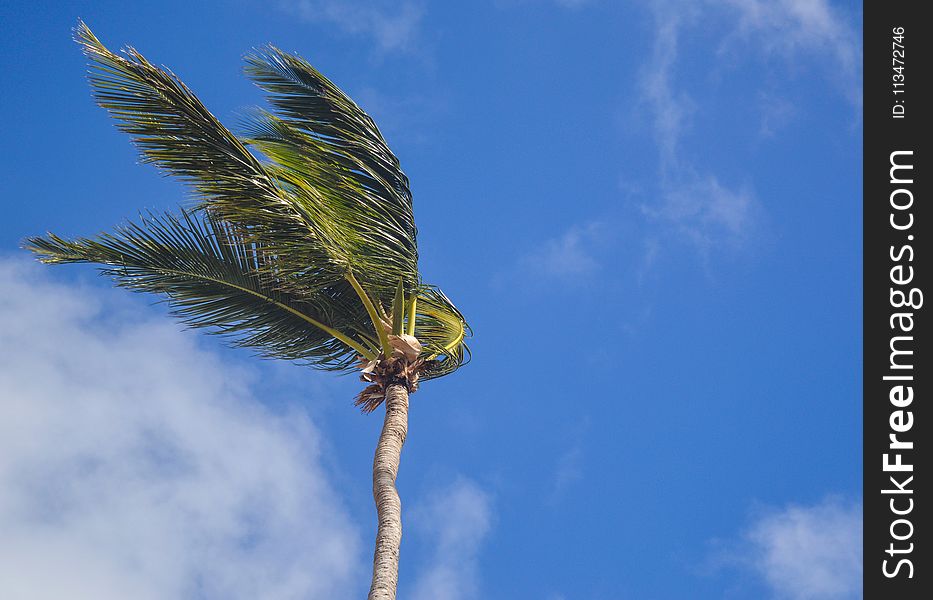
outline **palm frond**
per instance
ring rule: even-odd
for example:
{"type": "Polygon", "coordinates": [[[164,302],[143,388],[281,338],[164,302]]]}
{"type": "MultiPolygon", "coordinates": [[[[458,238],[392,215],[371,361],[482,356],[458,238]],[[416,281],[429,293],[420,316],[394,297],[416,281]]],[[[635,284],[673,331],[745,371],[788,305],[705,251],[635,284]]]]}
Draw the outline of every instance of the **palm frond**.
{"type": "Polygon", "coordinates": [[[119,128],[131,136],[146,161],[155,164],[193,186],[203,206],[236,226],[249,242],[260,241],[280,258],[278,268],[304,272],[304,284],[317,288],[341,279],[348,268],[341,256],[336,257],[326,231],[327,224],[278,187],[263,165],[232,132],[223,125],[176,76],[153,65],[134,49],[127,48],[124,56],[113,53],[102,44],[84,23],[78,23],[75,36],[92,62],[88,76],[97,102],[117,119],[119,128]]]}
{"type": "Polygon", "coordinates": [[[303,59],[270,46],[246,56],[246,72],[266,93],[277,114],[261,111],[255,114],[246,141],[274,162],[277,168],[271,170],[280,185],[300,197],[311,197],[332,222],[343,231],[348,260],[367,289],[377,289],[382,300],[390,300],[397,281],[402,278],[407,292],[413,292],[417,281],[417,244],[408,180],[372,119],[336,86],[303,59]]]}
{"type": "Polygon", "coordinates": [[[207,196],[236,197],[265,195],[275,199],[279,194],[261,164],[231,132],[219,122],[191,91],[174,75],[153,65],[133,48],[126,48],[124,57],[108,50],[82,21],[75,29],[75,38],[91,61],[88,77],[97,102],[117,119],[119,128],[131,136],[146,161],[154,163],[193,185],[197,191],[207,196]]]}
{"type": "Polygon", "coordinates": [[[420,282],[417,242],[408,180],[372,119],[336,86],[304,60],[270,46],[247,56],[247,74],[267,92],[274,112],[256,110],[246,136],[240,138],[227,129],[175,75],[152,64],[130,47],[121,56],[108,50],[81,21],[74,34],[92,63],[88,76],[98,103],[116,118],[119,128],[131,136],[145,159],[191,185],[199,200],[193,212],[149,218],[92,239],[65,240],[53,235],[28,239],[24,245],[49,263],[95,262],[121,286],[162,295],[187,324],[229,336],[236,345],[254,348],[265,356],[289,358],[331,370],[352,371],[359,355],[371,359],[392,355],[385,324],[393,331],[414,335],[424,344],[425,378],[439,377],[456,369],[470,359],[465,340],[471,333],[460,312],[440,290],[420,282]]]}
{"type": "Polygon", "coordinates": [[[358,333],[367,323],[366,314],[326,295],[294,297],[259,275],[258,265],[276,260],[259,246],[241,241],[234,229],[205,213],[184,213],[180,218],[170,215],[145,218],[141,224],[130,223],[95,239],[80,238],[69,242],[51,234],[26,240],[24,245],[46,263],[99,263],[103,273],[112,277],[117,285],[133,290],[164,295],[174,311],[187,325],[230,336],[234,345],[255,348],[264,356],[297,360],[330,370],[352,370],[358,356],[376,357],[377,352],[371,339],[358,333]]]}
{"type": "Polygon", "coordinates": [[[392,153],[375,123],[360,107],[333,83],[302,58],[282,51],[271,45],[247,55],[245,72],[268,94],[269,101],[290,124],[310,134],[329,147],[335,157],[342,157],[355,167],[360,184],[378,191],[385,202],[395,204],[414,238],[414,224],[411,215],[412,202],[408,179],[402,171],[397,157],[392,153]]]}
{"type": "Polygon", "coordinates": [[[465,340],[472,336],[472,331],[460,312],[440,289],[432,286],[423,286],[418,295],[415,329],[418,339],[423,345],[425,355],[429,358],[424,376],[425,380],[435,378],[451,373],[470,360],[470,352],[465,340]]]}

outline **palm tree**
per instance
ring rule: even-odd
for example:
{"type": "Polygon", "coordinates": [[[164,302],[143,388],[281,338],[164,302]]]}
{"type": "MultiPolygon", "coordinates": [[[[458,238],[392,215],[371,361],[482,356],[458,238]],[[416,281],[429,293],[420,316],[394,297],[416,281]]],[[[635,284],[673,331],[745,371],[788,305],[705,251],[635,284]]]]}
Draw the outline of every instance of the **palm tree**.
{"type": "Polygon", "coordinates": [[[269,46],[247,55],[245,72],[266,94],[273,110],[255,109],[240,137],[223,126],[173,73],[156,67],[130,47],[121,56],[108,50],[82,21],[74,35],[91,62],[89,77],[96,99],[133,139],[143,157],[192,187],[197,202],[177,215],[148,215],[97,237],[66,240],[52,234],[27,239],[23,244],[45,263],[95,263],[121,287],[162,295],[184,323],[226,336],[234,345],[252,348],[262,356],[286,359],[323,370],[358,373],[367,384],[355,401],[366,414],[385,402],[386,413],[373,464],[373,490],[378,519],[370,599],[395,599],[401,534],[401,505],[395,485],[402,446],[407,434],[408,398],[421,381],[450,374],[470,357],[464,341],[471,333],[462,315],[438,288],[423,283],[418,270],[416,236],[408,181],[372,119],[338,88],[303,59],[269,46]]]}

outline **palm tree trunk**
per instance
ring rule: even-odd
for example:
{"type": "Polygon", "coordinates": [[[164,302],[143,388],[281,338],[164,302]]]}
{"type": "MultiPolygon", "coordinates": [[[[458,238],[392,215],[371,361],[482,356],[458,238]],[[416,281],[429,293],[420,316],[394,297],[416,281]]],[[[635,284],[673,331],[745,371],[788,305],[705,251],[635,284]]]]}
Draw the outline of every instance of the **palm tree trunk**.
{"type": "Polygon", "coordinates": [[[372,584],[367,600],[395,600],[397,587],[400,544],[402,532],[401,513],[401,503],[395,484],[398,472],[401,450],[407,435],[408,421],[408,390],[404,385],[390,384],[387,388],[385,398],[386,413],[384,424],[376,450],[373,468],[373,491],[378,517],[378,527],[374,558],[372,584]]]}

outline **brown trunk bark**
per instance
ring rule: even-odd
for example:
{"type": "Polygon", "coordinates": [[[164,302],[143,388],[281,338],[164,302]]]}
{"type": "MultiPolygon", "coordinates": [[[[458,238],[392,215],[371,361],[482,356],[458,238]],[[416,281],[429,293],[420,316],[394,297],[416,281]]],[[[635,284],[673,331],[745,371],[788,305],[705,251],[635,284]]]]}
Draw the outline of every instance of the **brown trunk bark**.
{"type": "Polygon", "coordinates": [[[402,531],[401,514],[401,503],[395,484],[398,472],[401,450],[407,435],[408,419],[408,390],[404,385],[392,384],[387,387],[385,399],[386,412],[384,424],[376,450],[373,468],[373,491],[378,517],[378,528],[375,547],[372,582],[368,600],[395,600],[398,577],[399,554],[402,531]]]}

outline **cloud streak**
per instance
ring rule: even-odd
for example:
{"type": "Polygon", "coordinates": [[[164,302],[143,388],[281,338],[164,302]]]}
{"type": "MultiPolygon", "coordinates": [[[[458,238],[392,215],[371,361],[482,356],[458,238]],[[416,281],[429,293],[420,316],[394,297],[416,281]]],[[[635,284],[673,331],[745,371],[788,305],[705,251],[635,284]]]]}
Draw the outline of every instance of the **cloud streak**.
{"type": "MultiPolygon", "coordinates": [[[[677,73],[682,37],[700,22],[712,24],[725,21],[729,27],[720,44],[718,53],[710,51],[710,71],[720,68],[723,56],[729,54],[731,60],[741,60],[749,54],[756,54],[765,61],[766,69],[777,59],[792,65],[805,56],[821,58],[820,65],[829,61],[831,75],[841,81],[843,92],[856,105],[861,94],[858,73],[860,50],[858,38],[844,17],[825,0],[728,0],[724,3],[671,1],[651,4],[654,46],[638,82],[641,104],[649,114],[650,131],[657,148],[657,193],[640,207],[649,222],[698,246],[704,255],[716,247],[738,247],[759,227],[764,210],[749,183],[728,183],[718,174],[697,164],[684,150],[684,141],[699,110],[698,104],[685,89],[677,73]]],[[[762,111],[761,134],[771,136],[793,116],[793,105],[771,92],[760,90],[755,93],[762,111]]]]}
{"type": "Polygon", "coordinates": [[[664,182],[659,200],[654,204],[642,204],[642,213],[652,219],[662,221],[673,227],[685,239],[691,242],[706,253],[716,246],[738,247],[743,243],[756,225],[760,205],[750,189],[725,187],[713,174],[702,175],[689,170],[687,175],[664,182]]]}
{"type": "Polygon", "coordinates": [[[680,33],[682,26],[682,16],[662,14],[658,10],[655,15],[654,43],[651,60],[641,75],[641,93],[644,104],[649,107],[652,117],[653,133],[659,148],[662,169],[676,169],[679,162],[679,147],[683,132],[696,106],[687,94],[677,89],[674,79],[673,70],[677,59],[680,33]]]}
{"type": "Polygon", "coordinates": [[[256,400],[257,388],[239,369],[197,346],[170,321],[153,321],[134,302],[114,300],[120,292],[104,292],[56,283],[31,265],[0,258],[0,388],[5,392],[0,407],[0,576],[5,597],[23,600],[51,600],[65,597],[109,599],[138,598],[307,600],[356,597],[361,574],[359,534],[332,488],[320,463],[319,432],[303,412],[273,413],[256,400]]]}
{"type": "Polygon", "coordinates": [[[479,597],[478,558],[481,546],[491,527],[492,513],[491,498],[478,485],[469,480],[460,478],[451,485],[435,494],[413,512],[414,528],[425,536],[433,538],[434,547],[432,557],[416,581],[412,597],[416,600],[471,600],[479,597]]]}
{"type": "Polygon", "coordinates": [[[417,38],[424,12],[420,5],[412,2],[391,3],[369,2],[358,0],[282,0],[279,7],[309,23],[320,23],[335,26],[347,34],[368,37],[374,42],[379,50],[386,53],[407,51],[413,47],[417,38]]]}
{"type": "Polygon", "coordinates": [[[860,503],[831,498],[813,505],[792,505],[763,514],[745,531],[742,537],[730,550],[729,562],[752,573],[767,585],[774,597],[784,600],[855,600],[861,598],[862,562],[862,508],[860,503]]]}
{"type": "Polygon", "coordinates": [[[861,46],[857,32],[841,13],[826,0],[725,0],[722,4],[727,7],[738,21],[738,36],[746,45],[751,44],[760,48],[765,54],[780,56],[791,62],[802,54],[811,54],[832,65],[832,72],[841,84],[848,100],[858,106],[861,102],[861,85],[859,79],[859,69],[861,62],[861,46]]]}
{"type": "Polygon", "coordinates": [[[541,275],[560,280],[572,280],[592,274],[600,269],[600,264],[596,257],[598,248],[604,244],[606,235],[605,226],[598,222],[591,222],[584,225],[573,225],[557,237],[545,241],[535,250],[525,255],[520,261],[520,266],[541,275]]]}
{"type": "Polygon", "coordinates": [[[748,231],[754,227],[758,201],[750,189],[731,187],[721,182],[715,174],[701,170],[684,155],[682,148],[683,138],[697,109],[696,103],[679,85],[675,74],[682,30],[697,18],[697,8],[693,5],[663,3],[654,6],[654,43],[651,59],[643,70],[640,82],[641,101],[651,115],[652,133],[658,149],[658,193],[652,201],[641,204],[641,211],[650,221],[676,233],[699,247],[704,254],[716,246],[733,245],[744,240],[748,231]]]}

